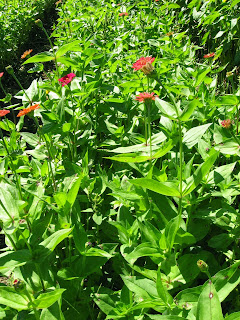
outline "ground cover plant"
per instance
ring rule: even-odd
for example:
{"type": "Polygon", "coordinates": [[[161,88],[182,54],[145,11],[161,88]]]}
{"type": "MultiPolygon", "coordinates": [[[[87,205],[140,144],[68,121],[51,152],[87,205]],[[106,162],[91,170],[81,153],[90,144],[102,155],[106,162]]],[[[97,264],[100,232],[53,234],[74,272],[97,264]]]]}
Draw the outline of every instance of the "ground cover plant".
{"type": "Polygon", "coordinates": [[[29,88],[23,88],[10,65],[0,73],[0,86],[4,92],[4,77],[8,72],[20,87],[15,97],[21,102],[13,105],[9,93],[2,100],[0,128],[0,221],[6,244],[0,255],[0,271],[2,278],[0,289],[0,315],[2,319],[103,319],[240,320],[238,285],[240,281],[239,240],[239,104],[239,85],[237,60],[238,48],[238,2],[210,1],[199,2],[195,1],[132,1],[120,3],[113,1],[75,1],[57,2],[59,18],[51,36],[40,19],[35,22],[48,38],[51,50],[26,57],[23,67],[42,72],[42,79],[33,81],[29,88]],[[52,62],[53,72],[47,72],[44,65],[52,62]],[[25,118],[30,118],[34,124],[29,131],[25,118]],[[228,46],[235,47],[234,51],[228,52],[228,46]]]}

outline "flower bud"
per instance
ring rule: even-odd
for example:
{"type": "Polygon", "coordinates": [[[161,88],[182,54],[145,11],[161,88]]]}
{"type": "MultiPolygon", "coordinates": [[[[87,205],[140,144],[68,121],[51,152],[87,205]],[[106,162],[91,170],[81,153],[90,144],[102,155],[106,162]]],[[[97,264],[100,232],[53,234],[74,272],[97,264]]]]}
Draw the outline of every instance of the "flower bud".
{"type": "Polygon", "coordinates": [[[198,268],[202,271],[200,272],[207,272],[208,271],[208,267],[207,263],[206,263],[202,260],[198,260],[197,263],[198,268]]]}
{"type": "Polygon", "coordinates": [[[39,19],[38,18],[35,22],[36,25],[41,28],[43,27],[43,24],[41,20],[39,19]]]}
{"type": "Polygon", "coordinates": [[[10,65],[5,68],[8,73],[12,75],[13,73],[14,75],[14,71],[12,66],[10,65]]]}
{"type": "Polygon", "coordinates": [[[22,280],[18,279],[16,279],[13,281],[13,285],[16,291],[21,291],[25,289],[25,284],[22,280]]]}
{"type": "Polygon", "coordinates": [[[147,76],[152,74],[153,72],[154,74],[155,69],[150,62],[147,62],[141,69],[146,76],[147,74],[147,76]]]}

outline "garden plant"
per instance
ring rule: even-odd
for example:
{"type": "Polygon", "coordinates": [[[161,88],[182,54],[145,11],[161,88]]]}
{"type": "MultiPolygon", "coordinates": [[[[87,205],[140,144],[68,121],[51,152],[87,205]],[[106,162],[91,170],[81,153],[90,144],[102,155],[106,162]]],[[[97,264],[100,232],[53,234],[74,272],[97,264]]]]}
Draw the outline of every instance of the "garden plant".
{"type": "MultiPolygon", "coordinates": [[[[49,43],[49,51],[32,52],[30,46],[22,55],[22,67],[37,76],[28,88],[24,87],[15,70],[9,62],[0,73],[1,104],[0,112],[0,224],[5,243],[0,254],[0,319],[83,320],[120,319],[133,320],[240,320],[240,299],[238,286],[240,282],[239,213],[240,175],[239,171],[240,141],[239,109],[240,105],[239,72],[240,53],[239,6],[240,0],[158,0],[132,0],[121,2],[114,0],[86,1],[60,0],[55,4],[59,18],[52,30],[47,30],[43,21],[34,19],[36,27],[43,32],[49,43]],[[5,85],[5,76],[10,75],[20,91],[12,93],[5,85]]],[[[11,34],[9,42],[14,43],[16,34],[11,34]]]]}

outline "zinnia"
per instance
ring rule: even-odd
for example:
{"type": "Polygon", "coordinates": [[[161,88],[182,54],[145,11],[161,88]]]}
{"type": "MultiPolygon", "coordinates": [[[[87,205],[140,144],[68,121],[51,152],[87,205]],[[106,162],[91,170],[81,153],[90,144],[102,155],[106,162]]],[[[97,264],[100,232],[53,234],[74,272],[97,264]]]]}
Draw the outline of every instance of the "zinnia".
{"type": "Polygon", "coordinates": [[[38,104],[34,104],[36,105],[33,105],[27,108],[20,111],[17,116],[18,117],[25,115],[31,112],[32,111],[33,111],[40,108],[40,105],[38,104]]]}
{"type": "Polygon", "coordinates": [[[143,70],[141,69],[148,64],[152,64],[154,62],[155,58],[150,56],[148,57],[142,57],[133,64],[132,69],[133,67],[135,71],[139,70],[143,70]]]}
{"type": "Polygon", "coordinates": [[[1,72],[0,75],[0,79],[4,74],[4,72],[1,72]]]}
{"type": "Polygon", "coordinates": [[[8,110],[0,110],[0,117],[2,117],[11,112],[8,110]]]}
{"type": "Polygon", "coordinates": [[[29,54],[30,56],[30,53],[34,50],[30,49],[26,51],[22,54],[21,59],[23,59],[27,57],[29,54]]]}
{"type": "Polygon", "coordinates": [[[126,12],[121,12],[123,13],[119,13],[119,16],[128,16],[128,13],[126,12]]]}
{"type": "Polygon", "coordinates": [[[62,87],[66,85],[72,81],[72,80],[76,75],[74,73],[70,73],[68,74],[63,77],[57,80],[61,83],[62,83],[62,87]]]}
{"type": "Polygon", "coordinates": [[[137,97],[136,95],[136,99],[134,99],[140,102],[144,102],[145,103],[150,101],[155,100],[156,97],[159,97],[157,96],[158,95],[154,96],[154,91],[153,93],[149,93],[145,92],[144,93],[140,93],[137,97]]]}
{"type": "Polygon", "coordinates": [[[215,56],[215,53],[211,53],[204,55],[204,58],[210,58],[215,56]]]}
{"type": "Polygon", "coordinates": [[[221,121],[221,124],[223,128],[229,129],[230,128],[232,123],[230,119],[225,120],[221,121]]]}

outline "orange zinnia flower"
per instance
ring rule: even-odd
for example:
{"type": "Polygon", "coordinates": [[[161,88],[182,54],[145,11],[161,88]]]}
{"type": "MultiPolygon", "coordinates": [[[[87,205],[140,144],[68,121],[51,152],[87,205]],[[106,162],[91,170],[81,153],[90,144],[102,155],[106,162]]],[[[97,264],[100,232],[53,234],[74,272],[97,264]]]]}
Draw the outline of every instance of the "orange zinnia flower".
{"type": "Polygon", "coordinates": [[[123,13],[119,13],[119,16],[128,16],[128,13],[126,12],[121,12],[123,13]]]}
{"type": "Polygon", "coordinates": [[[204,58],[210,58],[215,56],[215,53],[211,53],[204,55],[204,58]]]}
{"type": "Polygon", "coordinates": [[[8,110],[0,110],[0,117],[2,117],[11,112],[8,110]]]}
{"type": "Polygon", "coordinates": [[[30,49],[28,50],[26,50],[21,57],[21,59],[23,59],[27,57],[29,54],[30,56],[30,53],[34,50],[30,49]]]}
{"type": "Polygon", "coordinates": [[[156,100],[154,99],[159,96],[155,95],[157,96],[154,96],[154,91],[153,93],[149,93],[145,92],[144,93],[140,93],[137,97],[136,95],[136,99],[134,99],[140,102],[144,102],[145,103],[152,100],[156,100]]]}
{"type": "Polygon", "coordinates": [[[31,112],[32,111],[36,110],[36,109],[40,108],[40,105],[38,104],[34,104],[36,105],[33,105],[27,108],[20,111],[17,116],[18,117],[25,115],[31,112]]]}

